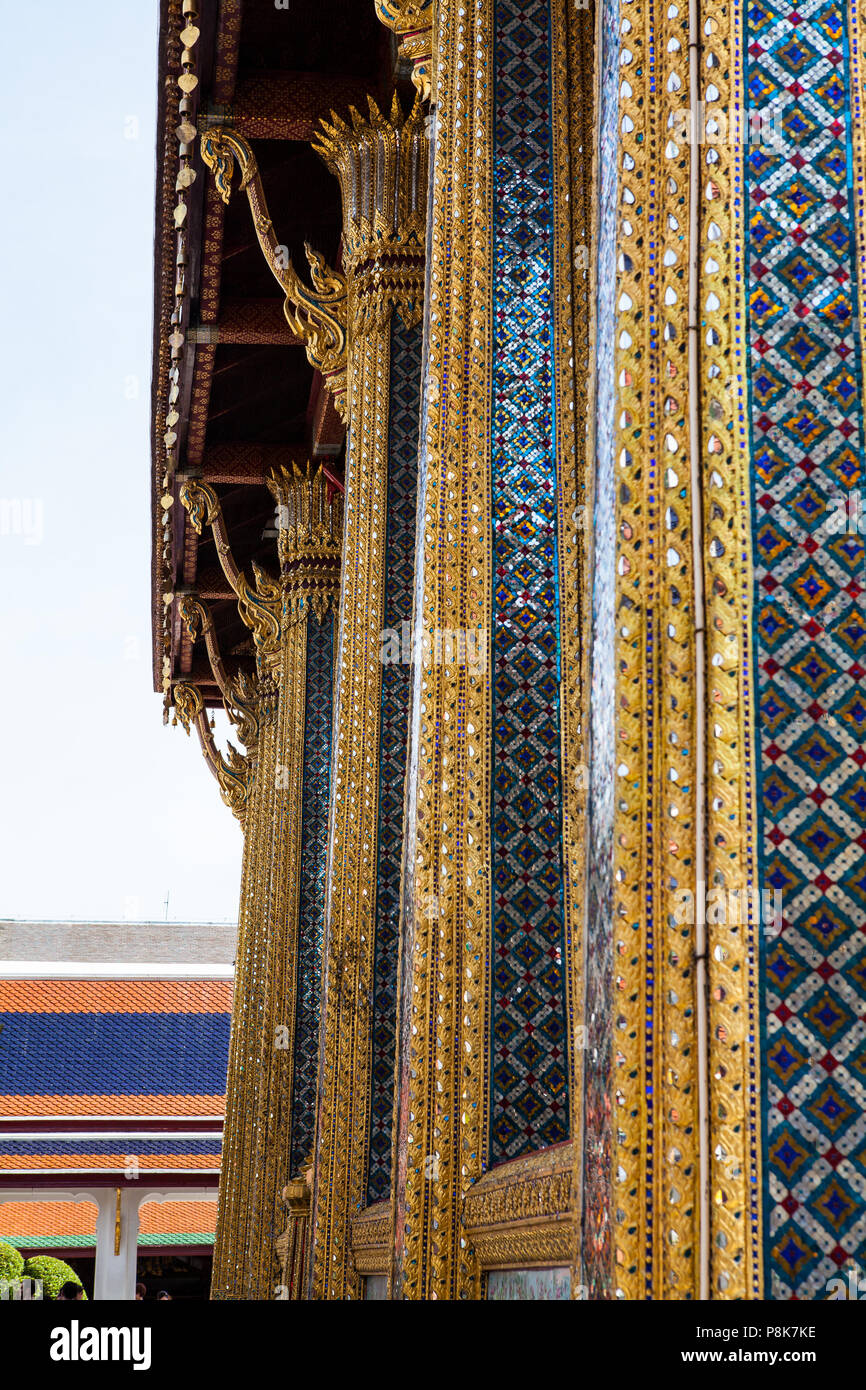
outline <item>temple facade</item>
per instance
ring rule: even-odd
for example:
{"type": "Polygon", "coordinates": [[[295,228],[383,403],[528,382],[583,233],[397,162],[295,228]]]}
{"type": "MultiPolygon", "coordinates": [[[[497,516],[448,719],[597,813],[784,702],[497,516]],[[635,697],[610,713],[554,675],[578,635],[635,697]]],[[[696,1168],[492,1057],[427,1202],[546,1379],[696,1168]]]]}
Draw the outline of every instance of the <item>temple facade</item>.
{"type": "Polygon", "coordinates": [[[169,719],[195,735],[244,842],[212,1297],[216,1299],[827,1299],[832,1282],[866,1262],[866,621],[862,510],[866,119],[860,108],[866,20],[839,0],[648,4],[635,0],[327,0],[282,7],[228,0],[161,0],[153,397],[154,677],[169,719]],[[217,736],[212,709],[225,709],[240,747],[217,736]]]}

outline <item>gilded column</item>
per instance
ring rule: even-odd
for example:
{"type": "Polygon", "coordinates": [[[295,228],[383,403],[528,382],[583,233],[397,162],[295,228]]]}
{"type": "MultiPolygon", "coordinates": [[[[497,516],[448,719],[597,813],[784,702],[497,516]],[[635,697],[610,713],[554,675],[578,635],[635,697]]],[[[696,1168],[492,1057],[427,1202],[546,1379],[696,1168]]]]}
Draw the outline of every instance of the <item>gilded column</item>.
{"type": "Polygon", "coordinates": [[[689,7],[670,6],[658,12],[625,1],[621,9],[620,102],[616,356],[616,635],[613,939],[613,1009],[614,1248],[616,1296],[632,1299],[686,1299],[700,1296],[700,1151],[698,1006],[699,928],[694,908],[703,875],[698,782],[701,756],[699,639],[704,615],[696,583],[700,562],[698,444],[692,414],[691,270],[694,239],[692,188],[695,152],[681,125],[690,102],[689,7]]]}
{"type": "Polygon", "coordinates": [[[402,824],[411,655],[409,639],[415,534],[428,142],[420,103],[405,117],[396,98],[387,117],[371,102],[369,120],[351,112],[351,125],[335,118],[324,127],[318,148],[341,183],[344,211],[343,260],[347,285],[348,380],[345,557],[339,638],[333,805],[328,862],[325,1001],[314,1208],[312,1289],[315,1297],[356,1297],[361,1289],[350,1255],[350,1218],[390,1192],[402,824]]]}
{"type": "Polygon", "coordinates": [[[400,1016],[394,1297],[470,1299],[482,1295],[481,1265],[463,1226],[463,1201],[487,1167],[580,1137],[581,957],[585,788],[585,559],[588,296],[590,249],[592,16],[572,5],[485,0],[473,6],[439,0],[435,30],[435,140],[425,386],[427,421],[420,486],[415,625],[418,645],[448,631],[471,636],[485,661],[436,661],[415,667],[408,785],[400,1016]]]}
{"type": "MultiPolygon", "coordinates": [[[[332,699],[334,605],[339,583],[341,500],[312,466],[304,473],[274,477],[270,486],[278,506],[281,575],[277,582],[257,568],[252,584],[233,562],[217,495],[210,486],[192,481],[180,493],[197,529],[210,523],[223,567],[237,595],[240,614],[253,632],[258,658],[258,730],[252,787],[246,812],[244,858],[222,1168],[212,1289],[215,1299],[272,1299],[283,1294],[280,1239],[286,1227],[282,1193],[310,1155],[315,1097],[315,1052],[318,1026],[332,699]]],[[[301,1296],[297,1280],[292,1297],[301,1296]]]]}

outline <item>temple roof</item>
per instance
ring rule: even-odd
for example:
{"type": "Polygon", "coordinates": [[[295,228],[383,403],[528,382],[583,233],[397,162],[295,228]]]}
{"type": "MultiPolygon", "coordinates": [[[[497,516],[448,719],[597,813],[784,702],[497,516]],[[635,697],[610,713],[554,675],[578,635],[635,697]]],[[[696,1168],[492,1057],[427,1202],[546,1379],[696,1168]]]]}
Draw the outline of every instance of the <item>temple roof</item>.
{"type": "Polygon", "coordinates": [[[211,968],[211,977],[148,978],[117,965],[113,978],[98,966],[69,966],[66,978],[36,970],[30,978],[0,978],[0,1187],[123,1184],[143,1178],[170,1182],[171,1186],[216,1184],[220,1161],[232,986],[228,973],[211,968]],[[129,1175],[131,1154],[139,1173],[129,1175]]]}
{"type": "Polygon", "coordinates": [[[83,974],[93,973],[94,963],[108,963],[108,970],[116,970],[119,963],[157,966],[172,966],[171,975],[175,976],[178,968],[195,967],[198,972],[209,966],[228,967],[236,955],[237,923],[144,922],[29,921],[0,919],[0,975],[8,976],[10,970],[23,976],[34,974],[33,964],[38,961],[51,973],[64,969],[64,963],[76,962],[84,967],[83,974]]]}

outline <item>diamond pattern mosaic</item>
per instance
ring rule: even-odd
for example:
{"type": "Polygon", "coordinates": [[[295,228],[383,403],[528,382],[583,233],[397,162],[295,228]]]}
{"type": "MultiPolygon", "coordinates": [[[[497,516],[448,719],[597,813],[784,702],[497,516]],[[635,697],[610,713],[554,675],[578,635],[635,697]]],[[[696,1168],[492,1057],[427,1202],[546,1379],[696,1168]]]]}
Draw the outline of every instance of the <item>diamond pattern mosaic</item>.
{"type": "Polygon", "coordinates": [[[411,667],[404,658],[402,638],[411,620],[415,546],[422,326],[407,329],[395,314],[391,322],[391,354],[386,567],[384,628],[400,635],[401,659],[384,664],[381,701],[376,922],[372,1040],[371,1126],[368,1174],[368,1202],[376,1202],[389,1194],[391,1179],[391,1145],[396,1035],[397,989],[404,784],[407,746],[411,667]]]}
{"type": "Polygon", "coordinates": [[[568,1139],[569,1113],[563,959],[558,610],[552,308],[553,262],[550,65],[550,15],[545,6],[524,7],[512,0],[497,0],[495,6],[494,251],[492,445],[493,552],[493,847],[492,1074],[491,1163],[568,1139]]]}
{"type": "Polygon", "coordinates": [[[330,759],[333,712],[333,667],[334,617],[331,609],[321,624],[312,615],[307,621],[307,648],[298,965],[294,1051],[294,1079],[291,1134],[291,1173],[298,1173],[312,1151],[317,1079],[326,859],[330,780],[330,759]]]}
{"type": "Polygon", "coordinates": [[[752,105],[778,113],[776,143],[747,150],[749,194],[749,309],[758,697],[760,703],[764,885],[782,891],[784,929],[764,940],[763,1046],[766,1296],[778,1299],[826,1298],[826,1283],[866,1245],[866,860],[864,850],[866,693],[863,686],[863,537],[827,526],[841,498],[862,483],[863,452],[854,211],[850,191],[851,147],[847,25],[844,11],[835,3],[786,4],[757,0],[746,7],[746,88],[752,105]]]}

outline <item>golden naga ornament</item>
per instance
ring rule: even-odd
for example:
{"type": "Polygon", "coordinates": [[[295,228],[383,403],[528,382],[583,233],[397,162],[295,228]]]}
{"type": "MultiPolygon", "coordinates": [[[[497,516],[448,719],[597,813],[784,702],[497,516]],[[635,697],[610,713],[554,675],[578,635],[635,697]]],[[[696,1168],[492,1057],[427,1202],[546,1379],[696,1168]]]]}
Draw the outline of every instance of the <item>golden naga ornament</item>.
{"type": "Polygon", "coordinates": [[[241,172],[239,190],[247,193],[257,238],[267,263],[285,294],[284,313],[288,324],[303,342],[311,365],[321,372],[341,418],[345,418],[346,372],[346,286],[344,276],[328,267],[322,256],[309,246],[305,246],[313,287],[305,285],[295,270],[286,246],[277,240],[254,155],[248,142],[229,126],[216,126],[202,133],[201,149],[204,162],[214,175],[216,186],[224,202],[229,202],[236,160],[241,172]]]}
{"type": "Polygon", "coordinates": [[[185,594],[179,599],[178,612],[193,642],[200,634],[204,639],[210,665],[221,694],[229,720],[236,727],[238,736],[248,749],[253,750],[258,735],[257,684],[254,677],[240,669],[234,677],[228,674],[220,654],[214,625],[209,609],[195,594],[185,594]]]}
{"type": "Polygon", "coordinates": [[[225,759],[220,753],[215,742],[200,689],[191,683],[177,683],[172,691],[175,714],[173,725],[179,722],[189,736],[191,726],[195,725],[201,747],[207,763],[218,783],[223,801],[243,825],[254,778],[253,763],[229,742],[225,759]]]}
{"type": "Polygon", "coordinates": [[[433,57],[434,31],[434,0],[374,0],[377,16],[385,26],[393,31],[399,38],[399,56],[412,64],[412,80],[422,99],[429,102],[432,98],[434,63],[433,57]]]}
{"type": "Polygon", "coordinates": [[[187,479],[180,488],[180,501],[187,511],[194,529],[200,535],[206,522],[211,526],[218,557],[224,573],[237,597],[240,616],[253,635],[260,678],[270,676],[279,662],[281,623],[281,585],[253,562],[252,566],[255,583],[251,584],[234,560],[218,496],[211,486],[197,480],[187,479]]]}
{"type": "Polygon", "coordinates": [[[176,684],[173,690],[173,699],[175,716],[172,722],[175,727],[179,721],[188,737],[192,725],[196,723],[199,717],[204,711],[204,700],[198,687],[188,683],[176,684]]]}

